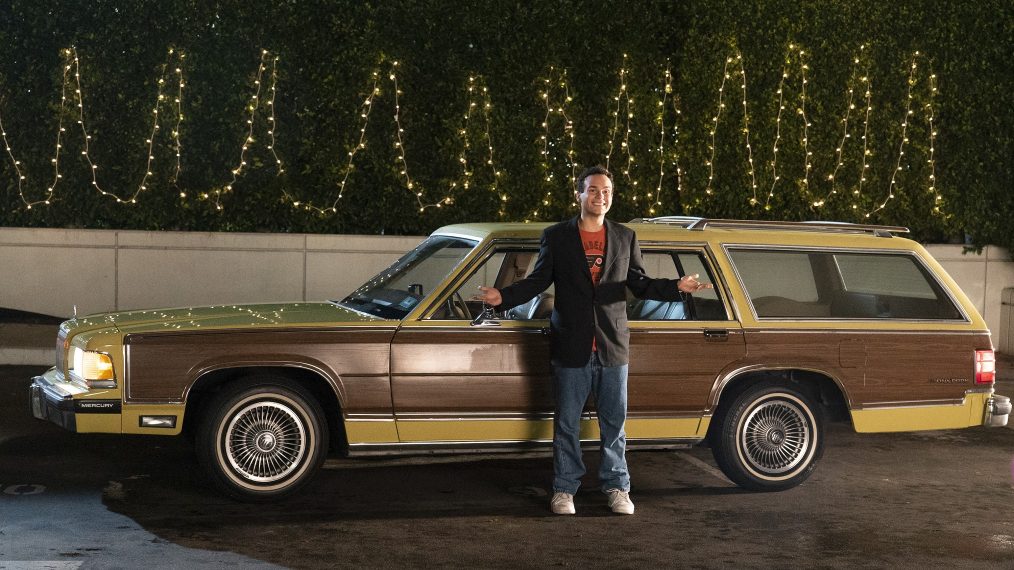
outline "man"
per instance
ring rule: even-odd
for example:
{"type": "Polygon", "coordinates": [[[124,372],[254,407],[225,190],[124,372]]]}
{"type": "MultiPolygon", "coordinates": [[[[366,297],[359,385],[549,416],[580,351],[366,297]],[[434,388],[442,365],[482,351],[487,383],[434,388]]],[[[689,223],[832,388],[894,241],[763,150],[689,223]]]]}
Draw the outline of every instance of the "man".
{"type": "Polygon", "coordinates": [[[555,283],[555,304],[551,319],[551,348],[556,404],[554,427],[554,473],[552,511],[557,514],[575,514],[573,499],[585,471],[580,444],[580,414],[590,394],[594,394],[601,436],[601,464],[599,475],[602,489],[614,514],[633,514],[635,508],[629,497],[630,482],[625,457],[625,423],[627,408],[627,377],[629,354],[629,332],[626,314],[626,288],[639,298],[667,301],[679,300],[682,291],[690,293],[712,286],[699,283],[694,275],[675,280],[649,278],[645,273],[638,242],[632,230],[605,219],[613,198],[612,175],[602,166],[585,169],[578,178],[575,196],[582,208],[579,217],[549,227],[543,233],[539,255],[531,275],[501,290],[484,286],[475,298],[502,310],[524,303],[555,283]]]}

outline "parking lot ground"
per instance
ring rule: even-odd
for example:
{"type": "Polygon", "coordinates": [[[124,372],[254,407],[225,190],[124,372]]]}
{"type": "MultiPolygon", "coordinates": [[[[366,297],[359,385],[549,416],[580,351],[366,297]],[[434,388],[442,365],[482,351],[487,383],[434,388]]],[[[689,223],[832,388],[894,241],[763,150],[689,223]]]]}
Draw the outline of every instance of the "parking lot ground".
{"type": "MultiPolygon", "coordinates": [[[[186,439],[71,434],[27,416],[26,379],[43,368],[0,366],[0,568],[32,567],[24,563],[47,561],[69,567],[125,567],[278,566],[298,568],[369,567],[608,567],[767,568],[774,567],[1011,568],[1014,564],[1014,433],[1012,427],[898,434],[854,434],[848,425],[829,425],[824,455],[812,477],[798,488],[778,493],[752,493],[736,488],[720,474],[707,448],[632,452],[628,454],[637,513],[629,518],[610,514],[592,476],[576,498],[577,516],[556,517],[547,510],[551,463],[549,453],[350,459],[330,458],[319,476],[300,495],[276,504],[250,506],[221,497],[205,483],[186,439]]],[[[1014,395],[1014,382],[999,382],[997,392],[1014,395]]],[[[586,453],[590,473],[596,472],[596,451],[586,453]]]]}

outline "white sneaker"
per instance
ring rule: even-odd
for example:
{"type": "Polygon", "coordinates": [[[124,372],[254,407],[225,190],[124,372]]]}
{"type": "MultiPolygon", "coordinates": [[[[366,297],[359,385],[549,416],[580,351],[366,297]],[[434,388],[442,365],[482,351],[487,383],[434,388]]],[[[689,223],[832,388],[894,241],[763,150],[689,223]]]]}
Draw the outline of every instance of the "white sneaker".
{"type": "Polygon", "coordinates": [[[617,489],[608,491],[608,505],[613,513],[619,514],[630,515],[634,514],[635,508],[629,497],[629,492],[617,489]]]}
{"type": "Polygon", "coordinates": [[[563,515],[572,515],[576,513],[572,494],[561,492],[555,492],[551,501],[551,509],[554,514],[563,515]]]}

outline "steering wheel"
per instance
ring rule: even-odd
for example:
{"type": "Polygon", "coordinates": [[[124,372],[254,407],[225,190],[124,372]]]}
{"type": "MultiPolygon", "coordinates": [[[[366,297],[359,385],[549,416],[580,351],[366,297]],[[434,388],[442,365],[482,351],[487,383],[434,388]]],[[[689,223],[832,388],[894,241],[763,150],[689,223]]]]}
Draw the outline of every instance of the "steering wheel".
{"type": "Polygon", "coordinates": [[[453,318],[471,320],[472,316],[468,307],[458,291],[456,291],[446,300],[446,309],[448,318],[453,318]]]}

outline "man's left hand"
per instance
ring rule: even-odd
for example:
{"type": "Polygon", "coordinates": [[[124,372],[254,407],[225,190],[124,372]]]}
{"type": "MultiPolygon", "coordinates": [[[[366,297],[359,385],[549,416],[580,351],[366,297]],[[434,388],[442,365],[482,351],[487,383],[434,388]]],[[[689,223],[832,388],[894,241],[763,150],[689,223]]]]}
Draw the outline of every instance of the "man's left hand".
{"type": "Polygon", "coordinates": [[[679,279],[678,284],[678,289],[683,292],[690,293],[694,293],[703,289],[712,289],[713,285],[709,283],[700,283],[698,280],[700,274],[694,274],[692,275],[686,275],[679,279]]]}

